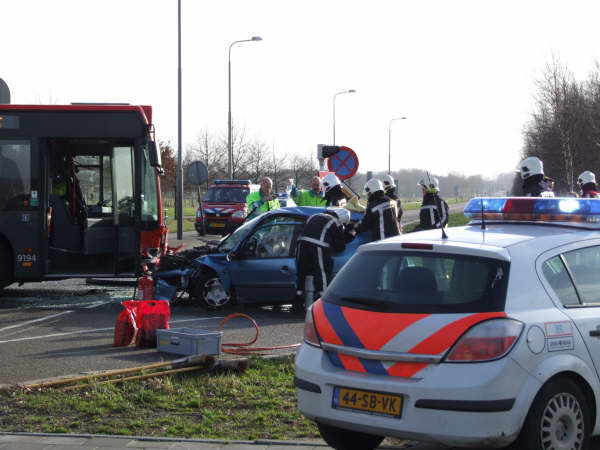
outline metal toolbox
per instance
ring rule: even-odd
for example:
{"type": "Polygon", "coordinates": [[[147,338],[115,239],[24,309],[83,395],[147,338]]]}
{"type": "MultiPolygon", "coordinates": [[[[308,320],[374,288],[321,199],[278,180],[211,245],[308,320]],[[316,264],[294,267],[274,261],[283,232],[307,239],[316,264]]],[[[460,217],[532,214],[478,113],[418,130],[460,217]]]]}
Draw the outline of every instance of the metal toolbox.
{"type": "Polygon", "coordinates": [[[169,329],[160,329],[156,330],[157,338],[157,351],[185,355],[196,355],[200,354],[213,355],[219,355],[221,350],[221,345],[222,331],[211,332],[202,329],[186,328],[173,328],[169,329]]]}

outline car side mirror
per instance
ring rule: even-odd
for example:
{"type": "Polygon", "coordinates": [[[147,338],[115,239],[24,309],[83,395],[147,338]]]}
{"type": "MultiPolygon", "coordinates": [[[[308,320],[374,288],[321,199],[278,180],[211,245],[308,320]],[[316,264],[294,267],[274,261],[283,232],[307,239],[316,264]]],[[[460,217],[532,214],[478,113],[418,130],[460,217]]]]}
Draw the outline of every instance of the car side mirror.
{"type": "Polygon", "coordinates": [[[226,255],[225,258],[227,262],[230,262],[235,259],[236,255],[235,254],[233,251],[229,251],[226,255]]]}

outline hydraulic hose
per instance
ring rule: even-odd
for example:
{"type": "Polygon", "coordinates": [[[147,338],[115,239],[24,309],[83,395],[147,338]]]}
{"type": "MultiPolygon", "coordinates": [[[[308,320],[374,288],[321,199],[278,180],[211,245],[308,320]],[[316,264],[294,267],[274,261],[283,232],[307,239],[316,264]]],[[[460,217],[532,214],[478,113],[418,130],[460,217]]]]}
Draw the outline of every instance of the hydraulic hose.
{"type": "MultiPolygon", "coordinates": [[[[300,343],[294,344],[274,346],[264,347],[249,347],[256,342],[259,336],[259,327],[254,319],[248,315],[241,313],[234,313],[224,318],[218,326],[218,331],[222,330],[224,324],[231,319],[235,317],[243,317],[250,321],[255,326],[255,336],[251,341],[243,343],[222,343],[221,350],[223,353],[236,354],[249,354],[255,352],[260,352],[300,347],[300,343]]],[[[259,355],[264,355],[261,353],[256,353],[259,355]]]]}

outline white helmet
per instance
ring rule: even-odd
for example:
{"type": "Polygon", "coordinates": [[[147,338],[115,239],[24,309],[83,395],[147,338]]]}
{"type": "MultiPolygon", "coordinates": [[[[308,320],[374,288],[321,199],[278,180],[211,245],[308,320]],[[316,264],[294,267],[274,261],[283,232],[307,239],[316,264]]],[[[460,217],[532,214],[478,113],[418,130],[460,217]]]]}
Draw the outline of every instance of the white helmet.
{"type": "Polygon", "coordinates": [[[345,225],[349,223],[350,221],[351,216],[350,211],[344,208],[338,207],[331,207],[327,210],[332,212],[337,216],[341,223],[345,225]]]}
{"type": "Polygon", "coordinates": [[[368,180],[364,187],[364,192],[369,196],[378,191],[384,191],[384,186],[382,182],[378,179],[376,178],[370,178],[372,179],[368,180]]]}
{"type": "Polygon", "coordinates": [[[327,192],[332,188],[338,185],[340,185],[340,181],[338,177],[334,174],[332,173],[327,173],[323,178],[322,183],[325,190],[325,192],[327,192]]]}
{"type": "Polygon", "coordinates": [[[385,174],[380,177],[380,179],[384,186],[384,190],[388,190],[396,187],[394,178],[390,175],[389,174],[385,174]]]}
{"type": "Polygon", "coordinates": [[[596,178],[594,173],[590,171],[584,171],[579,175],[578,180],[578,184],[581,186],[586,185],[584,184],[592,183],[596,184],[596,178]]]}
{"type": "Polygon", "coordinates": [[[428,173],[419,181],[418,185],[419,185],[425,188],[426,192],[431,193],[435,193],[439,192],[439,181],[436,177],[432,176],[428,173]]]}
{"type": "Polygon", "coordinates": [[[543,163],[539,158],[535,157],[529,157],[520,162],[519,170],[522,181],[534,175],[543,175],[543,163]]]}

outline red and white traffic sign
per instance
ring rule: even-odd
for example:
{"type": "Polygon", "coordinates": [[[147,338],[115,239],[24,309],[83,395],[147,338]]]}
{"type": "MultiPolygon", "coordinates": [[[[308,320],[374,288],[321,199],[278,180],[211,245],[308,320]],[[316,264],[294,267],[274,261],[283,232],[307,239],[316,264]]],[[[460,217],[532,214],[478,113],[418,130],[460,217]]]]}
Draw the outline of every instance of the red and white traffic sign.
{"type": "Polygon", "coordinates": [[[345,180],[350,178],[355,175],[358,170],[359,164],[358,158],[355,152],[348,147],[342,146],[337,153],[328,158],[327,164],[330,171],[335,173],[340,180],[345,180]]]}

